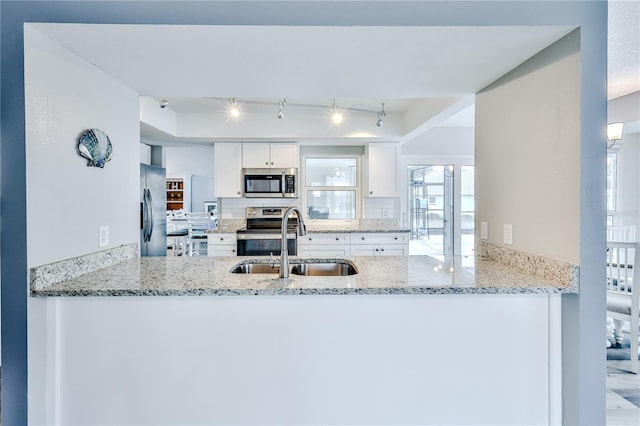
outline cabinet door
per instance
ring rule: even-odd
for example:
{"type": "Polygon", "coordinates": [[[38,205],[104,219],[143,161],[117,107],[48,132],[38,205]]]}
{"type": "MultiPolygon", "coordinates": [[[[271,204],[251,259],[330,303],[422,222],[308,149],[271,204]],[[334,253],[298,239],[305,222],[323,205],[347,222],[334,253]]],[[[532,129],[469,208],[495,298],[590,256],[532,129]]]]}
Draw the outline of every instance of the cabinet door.
{"type": "Polygon", "coordinates": [[[270,153],[269,143],[242,143],[242,167],[247,168],[268,168],[273,167],[270,163],[270,153]]]}
{"type": "Polygon", "coordinates": [[[242,178],[242,144],[236,143],[215,143],[214,147],[215,157],[214,169],[215,181],[215,193],[216,197],[229,198],[238,198],[242,196],[242,188],[241,184],[242,178]]]}
{"type": "Polygon", "coordinates": [[[398,196],[397,189],[397,148],[396,144],[380,143],[371,143],[367,145],[367,161],[365,173],[366,179],[366,190],[365,195],[371,197],[393,197],[398,196]]]}
{"type": "Polygon", "coordinates": [[[270,143],[270,167],[281,168],[298,168],[298,147],[296,144],[284,143],[270,143]]]}
{"type": "Polygon", "coordinates": [[[408,251],[404,245],[397,244],[397,245],[380,246],[380,251],[376,254],[384,256],[403,256],[408,255],[408,251]]]}
{"type": "Polygon", "coordinates": [[[380,248],[379,244],[351,244],[351,256],[374,256],[379,254],[380,248]]]}

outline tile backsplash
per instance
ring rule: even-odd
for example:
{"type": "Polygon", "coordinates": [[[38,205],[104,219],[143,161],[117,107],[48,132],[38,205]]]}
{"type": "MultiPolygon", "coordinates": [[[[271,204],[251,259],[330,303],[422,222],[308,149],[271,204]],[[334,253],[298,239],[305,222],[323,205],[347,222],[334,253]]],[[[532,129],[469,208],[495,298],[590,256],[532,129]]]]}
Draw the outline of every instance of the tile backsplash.
{"type": "MultiPolygon", "coordinates": [[[[223,220],[228,219],[245,219],[246,211],[247,207],[270,207],[295,206],[302,209],[302,200],[299,198],[295,199],[269,198],[220,198],[218,204],[218,217],[223,220]]],[[[373,198],[365,197],[363,201],[362,219],[394,219],[398,220],[398,214],[396,208],[396,198],[373,198]]]]}

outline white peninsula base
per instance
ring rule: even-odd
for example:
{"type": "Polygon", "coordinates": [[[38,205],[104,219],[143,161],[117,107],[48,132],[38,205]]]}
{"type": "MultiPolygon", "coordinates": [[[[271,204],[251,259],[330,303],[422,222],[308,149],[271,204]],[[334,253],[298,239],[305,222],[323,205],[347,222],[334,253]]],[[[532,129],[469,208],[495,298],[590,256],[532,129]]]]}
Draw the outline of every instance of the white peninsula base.
{"type": "Polygon", "coordinates": [[[30,321],[29,338],[29,419],[32,424],[90,425],[95,424],[147,425],[167,424],[248,425],[350,424],[527,425],[561,423],[560,294],[434,294],[416,295],[181,297],[65,297],[29,298],[30,321]]]}

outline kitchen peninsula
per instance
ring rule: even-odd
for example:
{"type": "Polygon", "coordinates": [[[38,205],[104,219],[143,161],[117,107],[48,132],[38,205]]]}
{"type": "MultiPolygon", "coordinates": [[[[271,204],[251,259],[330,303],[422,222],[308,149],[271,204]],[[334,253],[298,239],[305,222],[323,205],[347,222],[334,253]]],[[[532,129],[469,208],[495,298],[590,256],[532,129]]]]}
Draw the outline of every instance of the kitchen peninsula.
{"type": "MultiPolygon", "coordinates": [[[[477,259],[471,268],[460,267],[460,257],[443,262],[424,256],[349,256],[359,273],[347,276],[292,276],[281,280],[277,274],[237,274],[229,272],[239,263],[269,263],[269,257],[136,257],[136,244],[31,269],[31,305],[42,307],[47,314],[35,320],[46,332],[38,338],[48,343],[45,357],[60,377],[47,382],[45,392],[58,395],[58,409],[64,424],[89,424],[96,418],[110,424],[333,424],[378,423],[385,418],[396,424],[417,422],[421,424],[474,423],[542,424],[558,413],[560,394],[555,391],[559,377],[560,344],[557,333],[561,294],[578,292],[578,267],[480,244],[487,260],[477,259]],[[466,401],[467,411],[457,412],[459,400],[466,401]],[[496,358],[496,345],[502,346],[496,358]]],[[[296,265],[309,257],[291,257],[291,267],[296,265]]]]}

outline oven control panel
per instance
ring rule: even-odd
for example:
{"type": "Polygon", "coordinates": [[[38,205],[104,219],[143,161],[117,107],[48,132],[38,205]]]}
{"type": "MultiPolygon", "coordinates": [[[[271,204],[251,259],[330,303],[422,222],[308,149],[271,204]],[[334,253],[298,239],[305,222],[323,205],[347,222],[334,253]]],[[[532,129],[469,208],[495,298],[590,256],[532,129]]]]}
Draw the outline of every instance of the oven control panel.
{"type": "MultiPolygon", "coordinates": [[[[246,209],[246,217],[249,218],[277,218],[281,219],[284,213],[288,207],[250,207],[246,209]]],[[[296,212],[292,212],[291,217],[297,217],[296,212]]]]}

